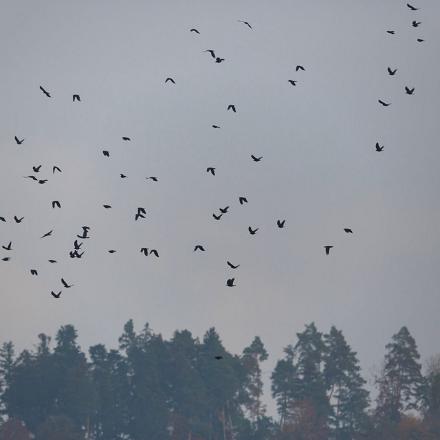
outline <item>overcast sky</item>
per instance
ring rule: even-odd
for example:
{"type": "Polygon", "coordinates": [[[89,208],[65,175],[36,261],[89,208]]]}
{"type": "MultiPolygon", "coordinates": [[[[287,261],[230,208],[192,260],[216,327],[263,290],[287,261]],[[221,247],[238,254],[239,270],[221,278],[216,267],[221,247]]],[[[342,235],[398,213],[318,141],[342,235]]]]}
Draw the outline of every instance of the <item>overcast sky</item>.
{"type": "Polygon", "coordinates": [[[60,324],[73,323],[79,331],[82,348],[100,342],[115,347],[124,323],[132,317],[139,329],[147,320],[155,331],[169,338],[175,329],[190,329],[197,337],[215,325],[227,349],[237,354],[259,334],[271,355],[263,368],[268,375],[287,344],[296,342],[295,334],[313,320],[322,332],[336,324],[359,354],[366,378],[383,357],[385,345],[403,324],[411,330],[424,357],[439,352],[440,258],[439,164],[440,48],[439,30],[440,2],[433,0],[413,1],[422,10],[412,13],[402,0],[294,0],[88,1],[3,0],[0,21],[1,60],[0,79],[0,215],[8,220],[0,225],[0,244],[13,243],[9,262],[0,261],[0,340],[13,340],[19,349],[33,346],[40,331],[53,335],[60,324]],[[83,259],[70,259],[68,254],[83,224],[91,227],[83,259]],[[76,285],[55,301],[49,291],[61,290],[60,277],[76,285]],[[40,163],[45,186],[24,178],[40,163]],[[157,248],[160,258],[142,256],[140,247],[157,248]],[[228,204],[231,210],[217,222],[211,215],[228,204]],[[146,220],[134,222],[137,207],[146,207],[146,220]],[[217,65],[205,49],[212,49],[226,61],[217,65]],[[227,268],[226,259],[242,266],[234,272],[227,268]],[[194,244],[204,244],[206,253],[193,253],[194,244]],[[235,275],[237,287],[230,289],[224,284],[235,275]],[[286,228],[278,230],[275,220],[286,218],[286,228]],[[51,200],[60,200],[63,209],[51,209],[51,200]],[[378,97],[393,104],[385,109],[377,103],[378,97]],[[377,140],[386,147],[381,154],[374,151],[377,140]],[[405,95],[404,86],[415,87],[414,96],[405,95]],[[261,228],[255,236],[248,235],[248,226],[261,228]],[[334,245],[330,256],[325,256],[323,245],[334,245]],[[394,77],[387,75],[387,66],[399,69],[394,77]],[[249,204],[239,206],[238,196],[247,196],[249,204]],[[80,94],[82,103],[71,103],[74,92],[80,94]],[[52,165],[59,165],[63,173],[52,175],[52,165]],[[50,99],[41,94],[40,84],[52,94],[50,99]],[[216,167],[215,177],[205,173],[208,166],[216,167]],[[410,26],[413,18],[423,22],[417,29],[410,26]],[[26,139],[20,147],[14,143],[14,136],[26,139]],[[237,114],[226,110],[228,104],[236,104],[237,114]],[[262,162],[254,163],[249,155],[263,156],[262,162]],[[146,181],[145,176],[158,176],[159,182],[146,181]],[[353,228],[354,235],[344,234],[343,227],[353,228]],[[53,237],[38,238],[53,228],[53,237]],[[38,269],[39,277],[30,276],[30,268],[38,269]],[[102,155],[103,149],[111,151],[109,160],[102,155]],[[163,83],[170,75],[177,84],[163,83]],[[132,142],[123,142],[121,136],[131,136],[132,142]],[[298,63],[307,71],[294,72],[298,63]],[[248,20],[252,30],[237,20],[248,20]],[[12,216],[25,217],[19,225],[12,216]],[[188,31],[195,26],[201,35],[188,31]],[[299,81],[294,88],[288,79],[299,81]]]}

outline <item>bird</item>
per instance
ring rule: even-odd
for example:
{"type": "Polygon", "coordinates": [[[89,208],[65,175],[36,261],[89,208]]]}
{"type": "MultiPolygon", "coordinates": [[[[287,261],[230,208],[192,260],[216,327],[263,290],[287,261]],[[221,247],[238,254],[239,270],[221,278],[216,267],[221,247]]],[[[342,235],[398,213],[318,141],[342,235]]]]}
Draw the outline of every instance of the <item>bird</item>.
{"type": "Polygon", "coordinates": [[[52,291],[51,290],[51,294],[54,298],[58,298],[56,299],[60,298],[60,296],[62,292],[63,291],[58,292],[57,294],[52,291]]]}
{"type": "Polygon", "coordinates": [[[327,245],[325,247],[324,245],[326,255],[329,255],[330,251],[330,249],[334,247],[335,246],[327,245]]]}
{"type": "Polygon", "coordinates": [[[110,205],[105,204],[102,206],[106,209],[109,209],[113,207],[110,205]]]}
{"type": "Polygon", "coordinates": [[[219,126],[214,124],[213,126],[212,124],[212,128],[216,128],[217,129],[222,128],[219,126]]]}
{"type": "Polygon", "coordinates": [[[260,160],[264,157],[263,156],[257,157],[253,155],[251,155],[251,158],[256,162],[262,161],[260,160]]]}
{"type": "Polygon", "coordinates": [[[205,248],[201,245],[196,245],[194,248],[194,252],[198,250],[203,251],[205,251],[205,248]]]}
{"type": "Polygon", "coordinates": [[[52,208],[55,208],[55,206],[58,206],[56,207],[61,208],[61,206],[60,202],[55,200],[56,201],[52,201],[52,208]]]}
{"type": "Polygon", "coordinates": [[[294,86],[296,86],[297,81],[295,80],[288,80],[288,82],[292,84],[294,86]]]}
{"type": "Polygon", "coordinates": [[[417,8],[408,3],[407,2],[407,6],[410,10],[415,11],[419,10],[419,8],[417,8]]]}
{"type": "Polygon", "coordinates": [[[236,109],[235,105],[231,104],[229,104],[227,108],[228,111],[231,110],[235,113],[236,111],[236,109]]]}
{"type": "Polygon", "coordinates": [[[390,76],[394,76],[396,73],[398,69],[397,68],[393,70],[389,67],[387,69],[390,76]]]}
{"type": "Polygon", "coordinates": [[[31,274],[32,275],[37,276],[38,274],[37,270],[33,269],[30,270],[31,274]]]}
{"type": "Polygon", "coordinates": [[[18,217],[14,215],[14,219],[16,223],[21,223],[23,221],[24,217],[18,218],[18,217]]]}
{"type": "Polygon", "coordinates": [[[147,181],[149,179],[155,182],[159,181],[158,180],[158,178],[154,176],[149,176],[151,177],[146,177],[147,181]]]}
{"type": "Polygon", "coordinates": [[[224,61],[225,60],[224,58],[216,57],[215,61],[216,63],[220,63],[224,61]]]}
{"type": "Polygon", "coordinates": [[[231,279],[227,279],[226,285],[229,287],[233,287],[237,285],[234,284],[235,278],[229,278],[231,279]]]}
{"type": "Polygon", "coordinates": [[[48,262],[52,264],[53,264],[57,263],[57,260],[51,259],[49,259],[48,262]]]}
{"type": "Polygon", "coordinates": [[[384,102],[383,100],[379,99],[378,101],[382,106],[386,107],[392,104],[390,103],[384,102]]]}
{"type": "Polygon", "coordinates": [[[78,101],[80,102],[81,101],[80,96],[79,94],[73,94],[73,102],[78,101]]]}
{"type": "Polygon", "coordinates": [[[146,214],[146,212],[145,208],[141,207],[138,207],[137,209],[138,213],[146,214]]]}
{"type": "Polygon", "coordinates": [[[146,212],[146,210],[145,209],[141,207],[142,208],[138,208],[137,213],[135,215],[135,221],[136,221],[140,218],[145,218],[146,212]]]}
{"type": "Polygon", "coordinates": [[[122,140],[127,141],[131,141],[131,138],[126,136],[124,136],[123,135],[122,140]]]}
{"type": "Polygon", "coordinates": [[[255,235],[256,233],[259,229],[260,228],[252,229],[249,225],[248,230],[251,235],[255,235]]]}
{"type": "Polygon", "coordinates": [[[210,172],[214,177],[215,175],[215,168],[213,167],[209,167],[205,170],[208,172],[210,172]]]}
{"type": "Polygon", "coordinates": [[[53,231],[54,230],[50,230],[50,231],[46,233],[42,236],[39,238],[44,238],[52,235],[53,231]]]}
{"type": "Polygon", "coordinates": [[[12,242],[8,242],[10,243],[6,246],[3,245],[2,248],[9,251],[12,250],[12,242]]]}
{"type": "Polygon", "coordinates": [[[103,155],[107,157],[110,157],[110,155],[109,151],[105,150],[103,150],[103,155]]]}
{"type": "Polygon", "coordinates": [[[149,253],[149,255],[153,254],[154,255],[158,258],[159,258],[159,255],[157,250],[155,249],[151,249],[149,253]]]}
{"type": "Polygon", "coordinates": [[[42,165],[38,165],[40,166],[34,166],[32,167],[34,172],[37,173],[39,172],[42,165]]]}
{"type": "Polygon", "coordinates": [[[377,152],[382,152],[384,150],[384,146],[380,146],[379,142],[376,142],[376,143],[375,147],[377,152]]]}
{"type": "Polygon", "coordinates": [[[426,40],[419,38],[417,38],[417,41],[419,42],[423,42],[426,40]]]}
{"type": "Polygon", "coordinates": [[[80,243],[79,244],[77,240],[75,240],[74,243],[74,249],[76,250],[80,250],[81,247],[83,243],[82,242],[80,243]]]}
{"type": "Polygon", "coordinates": [[[74,252],[70,252],[70,257],[73,258],[81,258],[84,253],[84,251],[80,254],[75,250],[74,252]]]}
{"type": "Polygon", "coordinates": [[[240,265],[233,265],[231,262],[227,261],[227,265],[233,269],[237,269],[240,265]]]}
{"type": "Polygon", "coordinates": [[[1,259],[3,260],[1,261],[5,261],[5,262],[10,260],[10,257],[5,257],[1,259]]]}
{"type": "Polygon", "coordinates": [[[219,360],[223,359],[223,356],[217,355],[213,357],[217,360],[219,360]]]}
{"type": "Polygon", "coordinates": [[[300,70],[305,71],[305,68],[301,65],[297,65],[296,68],[296,72],[298,72],[300,70]]]}
{"type": "Polygon", "coordinates": [[[395,33],[395,31],[391,30],[387,30],[386,32],[392,35],[396,34],[395,33]]]}
{"type": "Polygon", "coordinates": [[[217,215],[214,213],[211,215],[215,218],[213,219],[220,220],[223,214],[217,215]]]}
{"type": "Polygon", "coordinates": [[[46,179],[40,179],[42,180],[38,180],[39,185],[40,184],[44,184],[47,183],[48,180],[46,179]]]}
{"type": "Polygon", "coordinates": [[[76,236],[81,239],[87,239],[91,237],[88,236],[88,232],[90,228],[86,226],[81,227],[83,228],[83,234],[82,236],[78,235],[76,236]]]}
{"type": "Polygon", "coordinates": [[[217,58],[216,57],[214,50],[206,50],[204,51],[210,53],[213,58],[217,58]]]}
{"type": "Polygon", "coordinates": [[[195,33],[200,34],[200,33],[196,28],[192,28],[191,30],[190,28],[190,32],[194,32],[195,33]]]}
{"type": "Polygon", "coordinates": [[[406,86],[405,87],[406,94],[411,95],[413,95],[415,90],[415,88],[413,88],[411,89],[406,86]]]}
{"type": "Polygon", "coordinates": [[[146,219],[144,218],[146,217],[142,214],[138,213],[136,214],[135,215],[135,221],[136,221],[140,218],[146,219]]]}
{"type": "Polygon", "coordinates": [[[39,87],[42,92],[48,97],[50,98],[51,96],[49,92],[48,92],[40,85],[39,87]]]}
{"type": "Polygon", "coordinates": [[[284,228],[285,222],[285,220],[277,220],[277,226],[280,228],[284,228]]]}
{"type": "Polygon", "coordinates": [[[14,136],[15,142],[19,145],[21,145],[24,141],[25,139],[24,138],[20,140],[17,136],[14,136]]]}
{"type": "Polygon", "coordinates": [[[28,176],[24,176],[24,178],[29,178],[35,181],[39,181],[38,180],[35,176],[30,175],[28,176]]]}
{"type": "Polygon", "coordinates": [[[56,170],[57,171],[60,173],[63,171],[57,166],[53,166],[53,173],[54,175],[56,170]]]}
{"type": "Polygon", "coordinates": [[[0,216],[0,221],[5,222],[6,222],[6,221],[5,217],[0,216]]]}
{"type": "Polygon", "coordinates": [[[120,174],[121,179],[122,178],[126,178],[127,176],[121,173],[120,174]]]}
{"type": "Polygon", "coordinates": [[[175,80],[173,78],[169,77],[165,80],[165,83],[169,82],[173,82],[171,83],[175,84],[175,80]]]}
{"type": "Polygon", "coordinates": [[[346,233],[350,233],[353,234],[353,233],[352,229],[348,228],[344,228],[344,230],[346,233]]]}
{"type": "Polygon", "coordinates": [[[422,22],[418,22],[414,20],[413,22],[412,20],[412,26],[414,27],[418,27],[421,23],[422,22]]]}
{"type": "Polygon", "coordinates": [[[146,256],[148,256],[148,248],[144,248],[144,247],[140,249],[140,252],[144,254],[146,256]]]}
{"type": "Polygon", "coordinates": [[[252,29],[252,27],[247,21],[239,20],[237,21],[240,22],[246,25],[251,29],[252,29]]]}
{"type": "Polygon", "coordinates": [[[226,214],[228,212],[229,206],[224,207],[226,208],[219,208],[219,209],[222,214],[226,214]]]}
{"type": "Polygon", "coordinates": [[[240,198],[239,196],[239,201],[240,205],[243,205],[244,203],[248,203],[248,201],[246,197],[241,196],[240,198]]]}
{"type": "Polygon", "coordinates": [[[116,252],[116,250],[110,249],[112,250],[108,250],[108,253],[112,254],[116,252]]]}
{"type": "Polygon", "coordinates": [[[70,285],[62,278],[61,277],[61,282],[65,288],[70,288],[74,286],[75,285],[70,285]]]}

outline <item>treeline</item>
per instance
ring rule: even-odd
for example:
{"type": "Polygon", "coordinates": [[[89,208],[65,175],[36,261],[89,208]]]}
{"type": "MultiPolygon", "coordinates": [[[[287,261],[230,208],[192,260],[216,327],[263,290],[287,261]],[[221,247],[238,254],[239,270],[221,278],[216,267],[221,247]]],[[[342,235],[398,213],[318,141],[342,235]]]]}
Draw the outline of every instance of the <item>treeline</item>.
{"type": "Polygon", "coordinates": [[[165,340],[147,325],[137,334],[131,320],[125,324],[117,349],[108,349],[101,344],[90,347],[87,356],[77,344],[77,332],[72,325],[61,326],[52,345],[50,336],[40,334],[35,348],[16,354],[12,342],[4,343],[0,350],[0,407],[2,415],[0,440],[146,440],[347,440],[440,439],[440,358],[431,362],[424,376],[415,340],[404,326],[387,345],[382,369],[376,378],[377,396],[372,402],[355,353],[347,343],[342,332],[333,327],[324,335],[312,323],[297,335],[296,343],[286,347],[271,376],[271,391],[277,405],[278,418],[267,417],[263,398],[262,364],[269,356],[260,338],[256,337],[240,355],[228,353],[214,327],[208,330],[201,341],[188,331],[176,331],[170,340],[165,340]]]}

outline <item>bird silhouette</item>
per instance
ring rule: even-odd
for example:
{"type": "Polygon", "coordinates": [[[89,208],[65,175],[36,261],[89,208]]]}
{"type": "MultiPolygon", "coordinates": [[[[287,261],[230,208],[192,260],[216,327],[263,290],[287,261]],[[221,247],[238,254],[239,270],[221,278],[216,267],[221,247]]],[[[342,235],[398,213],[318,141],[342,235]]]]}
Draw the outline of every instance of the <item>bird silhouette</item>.
{"type": "Polygon", "coordinates": [[[144,247],[140,249],[140,252],[144,254],[146,256],[148,256],[148,248],[144,248],[144,247]]]}
{"type": "Polygon", "coordinates": [[[39,238],[43,238],[51,236],[53,232],[53,230],[50,230],[50,231],[46,233],[42,236],[39,238]]]}
{"type": "Polygon", "coordinates": [[[58,298],[56,299],[60,298],[60,296],[62,292],[63,291],[59,291],[57,294],[52,291],[51,290],[51,294],[54,298],[58,298]]]}
{"type": "Polygon", "coordinates": [[[157,250],[155,249],[151,249],[149,253],[149,255],[153,254],[154,255],[158,258],[159,258],[159,255],[157,250]]]}
{"type": "Polygon", "coordinates": [[[380,145],[377,141],[375,147],[377,152],[382,152],[384,150],[384,146],[380,146],[380,145]]]}
{"type": "Polygon", "coordinates": [[[120,177],[123,178],[121,179],[126,178],[128,177],[122,173],[121,172],[120,177]]]}
{"type": "Polygon", "coordinates": [[[39,185],[40,184],[44,184],[48,182],[48,180],[46,179],[40,179],[42,180],[38,180],[39,185]]]}
{"type": "Polygon", "coordinates": [[[277,226],[280,228],[284,228],[285,222],[285,220],[277,220],[277,226]]]}
{"type": "Polygon", "coordinates": [[[87,239],[91,237],[88,236],[88,232],[90,228],[86,226],[84,226],[82,228],[83,230],[83,234],[81,235],[77,235],[77,238],[83,239],[87,239]]]}
{"type": "Polygon", "coordinates": [[[251,29],[252,29],[252,27],[247,21],[239,20],[237,21],[246,25],[251,29]]]}
{"type": "Polygon", "coordinates": [[[391,30],[389,30],[385,31],[389,34],[394,35],[395,33],[395,31],[391,30]]]}
{"type": "Polygon", "coordinates": [[[28,176],[24,176],[24,178],[28,178],[34,180],[34,181],[38,181],[38,178],[34,176],[30,175],[28,176]]]}
{"type": "Polygon", "coordinates": [[[108,253],[112,254],[116,252],[116,250],[110,249],[112,250],[108,250],[108,253]]]}
{"type": "Polygon", "coordinates": [[[297,81],[295,80],[288,80],[288,81],[292,86],[296,86],[297,81]]]}
{"type": "Polygon", "coordinates": [[[48,97],[50,98],[51,96],[49,92],[47,92],[40,84],[40,87],[39,87],[42,92],[48,97]]]}
{"type": "Polygon", "coordinates": [[[34,172],[37,173],[40,171],[42,165],[38,165],[40,166],[34,166],[32,167],[34,172]]]}
{"type": "Polygon", "coordinates": [[[219,209],[222,214],[226,214],[228,212],[229,208],[229,206],[224,207],[226,208],[221,208],[219,209]]]}
{"type": "Polygon", "coordinates": [[[237,265],[233,265],[231,262],[227,261],[227,265],[231,268],[234,269],[236,269],[241,266],[239,264],[237,265]]]}
{"type": "Polygon", "coordinates": [[[215,175],[215,168],[213,167],[209,167],[205,170],[209,173],[210,172],[214,177],[215,175]]]}
{"type": "Polygon", "coordinates": [[[241,196],[240,198],[239,196],[239,201],[240,205],[243,205],[244,203],[248,203],[248,201],[246,197],[241,196]]]}
{"type": "Polygon", "coordinates": [[[397,68],[393,70],[389,67],[387,69],[390,76],[394,76],[396,73],[398,69],[397,68]]]}
{"type": "Polygon", "coordinates": [[[390,103],[384,102],[383,100],[379,99],[378,101],[382,106],[386,107],[392,104],[390,103]]]}
{"type": "Polygon", "coordinates": [[[223,356],[217,355],[213,357],[217,360],[219,360],[223,359],[223,356]]]}
{"type": "Polygon", "coordinates": [[[410,10],[415,11],[419,10],[419,8],[417,8],[408,3],[407,2],[407,6],[410,10]]]}
{"type": "Polygon", "coordinates": [[[105,204],[102,206],[106,209],[109,209],[113,207],[110,205],[105,204]]]}
{"type": "Polygon", "coordinates": [[[55,200],[56,201],[52,201],[52,208],[55,208],[55,206],[58,206],[56,207],[61,208],[61,206],[60,202],[55,200]]]}
{"type": "Polygon", "coordinates": [[[228,111],[231,110],[235,113],[236,112],[236,108],[235,105],[231,104],[229,105],[228,105],[227,109],[228,111]]]}
{"type": "Polygon", "coordinates": [[[73,94],[73,102],[77,101],[80,102],[81,100],[80,95],[78,94],[73,94]]]}
{"type": "Polygon", "coordinates": [[[296,72],[298,72],[300,70],[305,71],[305,68],[301,65],[297,65],[296,68],[296,72]]]}
{"type": "Polygon", "coordinates": [[[158,180],[158,178],[154,176],[149,176],[151,177],[146,177],[147,180],[149,180],[149,179],[155,182],[159,181],[158,180]]]}
{"type": "Polygon", "coordinates": [[[175,84],[175,80],[173,78],[169,77],[165,80],[165,83],[169,82],[173,82],[171,83],[175,84]]]}
{"type": "Polygon", "coordinates": [[[214,124],[213,126],[212,124],[212,128],[218,129],[222,127],[219,126],[214,124]]]}
{"type": "Polygon", "coordinates": [[[205,251],[205,248],[201,245],[196,245],[194,248],[194,252],[198,250],[203,251],[205,251]]]}
{"type": "Polygon", "coordinates": [[[353,234],[353,233],[352,229],[348,228],[344,228],[344,230],[346,233],[350,233],[353,234]]]}
{"type": "Polygon", "coordinates": [[[215,59],[216,57],[214,50],[206,50],[204,51],[210,53],[213,58],[215,59]]]}
{"type": "Polygon", "coordinates": [[[196,28],[192,28],[191,30],[190,28],[190,32],[194,32],[195,33],[200,34],[200,33],[196,28]]]}
{"type": "Polygon", "coordinates": [[[123,135],[122,140],[127,141],[131,141],[131,138],[126,136],[124,136],[123,135]]]}
{"type": "Polygon", "coordinates": [[[57,263],[57,260],[51,259],[49,259],[48,262],[52,264],[53,264],[57,263]]]}
{"type": "Polygon", "coordinates": [[[5,222],[6,222],[6,221],[5,217],[0,216],[0,221],[5,222]]]}
{"type": "Polygon", "coordinates": [[[12,250],[12,242],[8,242],[10,243],[6,246],[3,245],[2,248],[9,251],[12,250]]]}
{"type": "Polygon", "coordinates": [[[335,246],[328,245],[326,246],[324,246],[326,255],[329,255],[330,251],[330,249],[334,247],[335,246]]]}
{"type": "Polygon", "coordinates": [[[31,274],[32,275],[37,276],[38,275],[38,271],[34,269],[32,269],[30,270],[31,274]]]}
{"type": "Polygon", "coordinates": [[[264,157],[263,156],[257,157],[253,155],[251,155],[251,158],[256,162],[262,161],[260,160],[264,157]]]}
{"type": "Polygon", "coordinates": [[[216,215],[214,212],[212,215],[214,218],[214,219],[219,220],[220,220],[223,214],[216,215]]]}
{"type": "Polygon", "coordinates": [[[413,88],[411,89],[405,86],[405,88],[406,94],[411,95],[413,95],[415,90],[415,88],[413,88]]]}
{"type": "Polygon", "coordinates": [[[417,38],[417,41],[419,42],[423,42],[426,40],[419,38],[417,38]]]}
{"type": "Polygon", "coordinates": [[[14,219],[16,223],[21,223],[23,221],[24,217],[19,218],[14,215],[14,219]]]}
{"type": "Polygon", "coordinates": [[[258,228],[252,229],[249,225],[248,230],[251,235],[255,235],[258,230],[260,229],[258,228]]]}
{"type": "Polygon", "coordinates": [[[17,136],[14,136],[15,142],[19,145],[21,145],[24,141],[25,139],[24,138],[20,140],[17,136]]]}
{"type": "Polygon", "coordinates": [[[229,278],[231,279],[227,279],[226,285],[229,287],[233,287],[237,285],[234,284],[235,278],[229,278]]]}
{"type": "Polygon", "coordinates": [[[224,61],[225,60],[224,58],[216,57],[215,61],[216,63],[220,63],[224,61]]]}
{"type": "Polygon", "coordinates": [[[103,155],[107,157],[110,157],[110,155],[109,151],[105,150],[103,150],[103,155]]]}
{"type": "Polygon", "coordinates": [[[81,258],[84,253],[84,251],[80,254],[76,251],[78,250],[75,250],[72,252],[73,251],[69,252],[70,259],[71,258],[81,258]]]}
{"type": "Polygon", "coordinates": [[[80,250],[81,247],[83,243],[82,242],[80,243],[79,244],[77,240],[75,240],[74,243],[74,249],[76,250],[80,250]]]}
{"type": "Polygon", "coordinates": [[[422,22],[418,22],[414,20],[413,22],[412,20],[412,26],[414,27],[418,27],[421,23],[422,22]]]}
{"type": "Polygon", "coordinates": [[[5,261],[6,262],[10,260],[10,257],[5,257],[1,259],[3,260],[1,261],[5,261]]]}
{"type": "Polygon", "coordinates": [[[61,277],[61,282],[65,288],[70,288],[74,286],[73,284],[71,285],[70,285],[62,278],[61,277]]]}
{"type": "Polygon", "coordinates": [[[63,171],[57,166],[53,166],[53,173],[54,175],[56,170],[57,171],[60,173],[63,171]]]}

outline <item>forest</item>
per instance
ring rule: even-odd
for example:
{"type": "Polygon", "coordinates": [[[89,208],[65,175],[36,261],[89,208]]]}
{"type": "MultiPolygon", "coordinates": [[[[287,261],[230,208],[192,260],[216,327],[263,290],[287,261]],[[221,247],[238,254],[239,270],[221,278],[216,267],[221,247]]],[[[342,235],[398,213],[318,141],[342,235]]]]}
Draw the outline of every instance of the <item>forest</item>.
{"type": "Polygon", "coordinates": [[[285,346],[283,357],[278,360],[270,376],[271,393],[277,407],[277,416],[268,416],[263,397],[262,366],[269,356],[258,335],[239,355],[227,352],[216,329],[210,328],[200,340],[187,330],[177,331],[167,341],[147,324],[137,333],[131,319],[124,326],[117,349],[109,349],[101,344],[91,346],[86,354],[79,346],[77,330],[71,324],[60,327],[53,342],[49,335],[39,334],[33,349],[16,353],[13,342],[3,342],[0,349],[0,440],[210,440],[349,440],[440,439],[440,356],[434,354],[428,362],[422,362],[415,340],[405,326],[392,336],[384,351],[384,359],[374,379],[374,393],[362,375],[357,353],[350,347],[341,331],[333,326],[328,333],[320,332],[314,323],[308,324],[294,339],[294,344],[285,346]]]}

